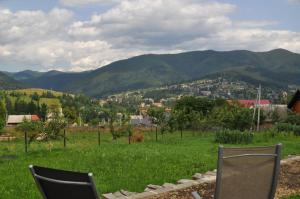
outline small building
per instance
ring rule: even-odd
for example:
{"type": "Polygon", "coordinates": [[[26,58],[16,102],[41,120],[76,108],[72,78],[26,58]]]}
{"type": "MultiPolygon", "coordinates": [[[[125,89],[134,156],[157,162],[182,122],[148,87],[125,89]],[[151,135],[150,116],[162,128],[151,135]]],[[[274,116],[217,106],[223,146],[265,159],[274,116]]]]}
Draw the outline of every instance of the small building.
{"type": "Polygon", "coordinates": [[[300,92],[298,89],[288,104],[288,109],[289,109],[296,113],[300,113],[300,92]]]}
{"type": "Polygon", "coordinates": [[[257,102],[258,104],[257,100],[237,100],[238,103],[246,107],[251,108],[252,108],[257,105],[262,107],[265,106],[270,106],[271,104],[272,103],[268,100],[262,99],[258,105],[257,102]]]}
{"type": "Polygon", "coordinates": [[[41,119],[36,115],[9,115],[7,121],[7,126],[16,126],[21,123],[25,120],[32,121],[38,121],[41,119]]]}
{"type": "Polygon", "coordinates": [[[136,126],[140,126],[138,125],[145,126],[151,126],[152,123],[151,120],[149,116],[137,115],[131,115],[130,118],[130,124],[136,126]]]}

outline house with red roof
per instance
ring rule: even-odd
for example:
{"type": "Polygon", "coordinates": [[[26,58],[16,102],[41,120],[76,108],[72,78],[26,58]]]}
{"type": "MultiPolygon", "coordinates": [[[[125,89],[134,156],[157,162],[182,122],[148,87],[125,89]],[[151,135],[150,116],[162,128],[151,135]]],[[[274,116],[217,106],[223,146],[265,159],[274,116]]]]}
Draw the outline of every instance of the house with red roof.
{"type": "Polygon", "coordinates": [[[245,107],[249,108],[253,108],[256,104],[258,105],[260,104],[261,108],[262,107],[270,106],[271,104],[272,103],[268,100],[263,99],[262,101],[261,99],[259,104],[258,103],[258,101],[256,100],[228,100],[226,101],[230,104],[237,103],[245,107]]]}
{"type": "Polygon", "coordinates": [[[16,126],[21,123],[25,120],[36,122],[34,121],[40,121],[40,119],[38,115],[9,115],[7,119],[7,126],[16,126]]]}
{"type": "Polygon", "coordinates": [[[262,99],[264,100],[260,100],[260,104],[257,100],[237,100],[238,103],[246,107],[251,108],[255,106],[255,105],[266,106],[272,105],[270,104],[272,103],[268,100],[262,99]]]}

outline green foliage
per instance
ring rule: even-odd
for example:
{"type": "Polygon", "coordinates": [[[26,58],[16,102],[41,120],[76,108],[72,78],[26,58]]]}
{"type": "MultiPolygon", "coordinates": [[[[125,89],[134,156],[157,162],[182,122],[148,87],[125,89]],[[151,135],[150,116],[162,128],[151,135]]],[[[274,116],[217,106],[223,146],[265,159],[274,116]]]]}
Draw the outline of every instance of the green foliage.
{"type": "Polygon", "coordinates": [[[70,107],[68,106],[64,108],[63,111],[64,117],[67,119],[68,123],[74,123],[77,119],[77,113],[75,107],[70,107]]]}
{"type": "Polygon", "coordinates": [[[40,126],[38,122],[33,122],[25,119],[24,121],[23,119],[23,122],[17,126],[16,130],[22,132],[36,132],[40,130],[39,126],[40,128],[40,126]]]}
{"type": "Polygon", "coordinates": [[[0,134],[2,130],[6,124],[6,117],[7,111],[4,103],[3,100],[0,99],[0,134]]]}
{"type": "Polygon", "coordinates": [[[300,115],[295,113],[290,112],[289,114],[288,112],[288,115],[285,121],[283,122],[295,125],[300,125],[300,115]]]}
{"type": "Polygon", "coordinates": [[[169,126],[168,125],[168,120],[167,116],[165,112],[165,109],[160,107],[152,107],[148,109],[147,113],[150,117],[152,121],[152,123],[158,126],[160,130],[161,134],[162,134],[167,130],[169,126]]]}
{"type": "Polygon", "coordinates": [[[48,106],[47,105],[43,103],[40,108],[39,111],[39,115],[41,119],[41,120],[45,121],[47,116],[48,110],[48,106]]]}
{"type": "Polygon", "coordinates": [[[244,130],[250,129],[252,121],[252,112],[249,108],[245,108],[241,106],[234,104],[232,105],[227,105],[220,107],[215,108],[212,114],[212,118],[215,122],[215,124],[220,126],[226,129],[230,129],[234,130],[235,129],[243,131],[244,130]]]}
{"type": "Polygon", "coordinates": [[[276,127],[279,132],[294,132],[294,133],[296,136],[300,136],[300,125],[296,125],[289,123],[284,123],[280,122],[282,123],[278,123],[277,122],[276,127]]]}
{"type": "Polygon", "coordinates": [[[67,124],[64,118],[56,112],[54,112],[50,120],[51,121],[46,122],[45,124],[44,131],[45,135],[45,139],[44,140],[48,141],[57,139],[64,136],[61,134],[63,129],[67,126],[67,124]]]}
{"type": "Polygon", "coordinates": [[[216,107],[223,106],[224,104],[224,100],[211,100],[207,98],[201,98],[193,97],[189,96],[191,97],[184,97],[177,101],[174,108],[172,115],[174,118],[176,122],[177,126],[177,128],[183,130],[181,129],[187,128],[197,130],[206,130],[211,129],[213,125],[210,125],[214,122],[210,119],[210,117],[215,106],[216,107]]]}
{"type": "Polygon", "coordinates": [[[174,108],[175,112],[177,110],[185,111],[183,112],[187,115],[193,112],[196,112],[205,116],[209,114],[212,110],[214,106],[214,101],[207,98],[199,98],[190,96],[188,97],[184,97],[177,101],[174,108]]]}
{"type": "Polygon", "coordinates": [[[216,134],[215,138],[215,142],[219,143],[228,144],[249,144],[253,142],[254,134],[253,132],[247,131],[243,131],[243,132],[236,130],[232,130],[224,129],[226,130],[218,131],[216,134]]]}
{"type": "Polygon", "coordinates": [[[276,123],[280,121],[281,119],[278,108],[277,108],[271,112],[271,118],[273,123],[276,123]]]}

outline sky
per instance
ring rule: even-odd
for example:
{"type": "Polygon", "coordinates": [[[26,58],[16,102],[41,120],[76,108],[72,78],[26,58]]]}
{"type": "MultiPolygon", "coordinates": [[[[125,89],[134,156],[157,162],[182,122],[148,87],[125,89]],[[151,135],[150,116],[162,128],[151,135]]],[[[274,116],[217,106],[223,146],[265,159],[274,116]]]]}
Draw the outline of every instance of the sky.
{"type": "Polygon", "coordinates": [[[177,53],[198,50],[217,50],[221,51],[234,50],[268,51],[277,48],[283,48],[300,54],[300,0],[201,0],[42,0],[0,0],[0,71],[8,71],[13,72],[27,70],[46,71],[50,70],[73,71],[82,71],[96,69],[117,60],[124,59],[143,54],[177,53]]]}

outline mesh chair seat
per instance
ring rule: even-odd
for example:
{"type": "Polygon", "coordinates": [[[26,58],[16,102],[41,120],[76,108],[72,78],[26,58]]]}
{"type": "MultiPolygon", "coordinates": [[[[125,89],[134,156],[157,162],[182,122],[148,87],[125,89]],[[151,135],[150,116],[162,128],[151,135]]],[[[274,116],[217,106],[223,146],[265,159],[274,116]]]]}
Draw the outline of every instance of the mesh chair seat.
{"type": "Polygon", "coordinates": [[[281,144],[269,147],[260,147],[238,148],[227,148],[219,147],[218,161],[217,180],[216,186],[215,199],[273,199],[275,194],[280,164],[281,144]]]}
{"type": "Polygon", "coordinates": [[[93,179],[91,173],[82,173],[53,169],[30,165],[29,167],[31,172],[40,191],[44,199],[99,199],[93,179]]]}

